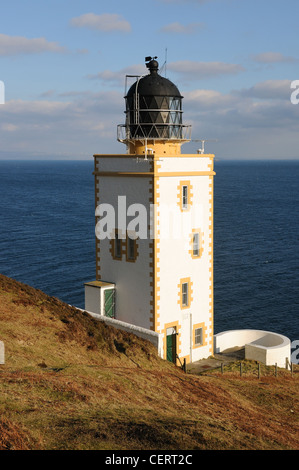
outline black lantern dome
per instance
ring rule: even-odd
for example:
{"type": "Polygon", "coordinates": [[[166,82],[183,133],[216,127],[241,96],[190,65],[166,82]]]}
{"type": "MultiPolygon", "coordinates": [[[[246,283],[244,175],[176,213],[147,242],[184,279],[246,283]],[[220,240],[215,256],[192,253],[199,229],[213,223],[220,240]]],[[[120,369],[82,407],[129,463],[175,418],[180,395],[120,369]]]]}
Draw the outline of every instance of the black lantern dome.
{"type": "Polygon", "coordinates": [[[146,57],[146,65],[150,72],[148,75],[138,78],[136,82],[132,85],[125,97],[126,103],[126,122],[125,126],[126,132],[126,141],[140,140],[142,141],[146,139],[173,140],[177,141],[186,140],[183,136],[182,111],[182,100],[183,98],[178,89],[171,81],[158,74],[159,65],[155,58],[146,57]]]}

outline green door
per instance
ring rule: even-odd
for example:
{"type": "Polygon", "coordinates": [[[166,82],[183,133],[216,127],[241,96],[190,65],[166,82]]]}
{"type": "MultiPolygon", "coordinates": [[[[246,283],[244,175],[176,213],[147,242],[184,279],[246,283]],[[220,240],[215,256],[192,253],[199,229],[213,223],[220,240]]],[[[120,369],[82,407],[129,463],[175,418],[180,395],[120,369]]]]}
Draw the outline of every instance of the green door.
{"type": "Polygon", "coordinates": [[[167,360],[171,362],[176,363],[176,336],[177,336],[175,331],[171,332],[173,333],[167,334],[166,339],[166,349],[167,347],[166,354],[167,360]]]}
{"type": "Polygon", "coordinates": [[[115,290],[113,289],[105,289],[104,294],[104,311],[105,316],[112,318],[116,317],[115,316],[115,290]]]}

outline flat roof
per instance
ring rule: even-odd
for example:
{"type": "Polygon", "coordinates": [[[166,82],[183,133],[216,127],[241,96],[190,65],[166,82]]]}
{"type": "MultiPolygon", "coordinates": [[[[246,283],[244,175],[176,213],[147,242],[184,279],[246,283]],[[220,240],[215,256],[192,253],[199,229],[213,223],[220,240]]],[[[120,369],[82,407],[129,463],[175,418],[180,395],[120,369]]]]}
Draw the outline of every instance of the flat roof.
{"type": "Polygon", "coordinates": [[[115,285],[116,284],[107,282],[101,281],[91,281],[83,284],[86,285],[94,287],[115,287],[115,285]]]}

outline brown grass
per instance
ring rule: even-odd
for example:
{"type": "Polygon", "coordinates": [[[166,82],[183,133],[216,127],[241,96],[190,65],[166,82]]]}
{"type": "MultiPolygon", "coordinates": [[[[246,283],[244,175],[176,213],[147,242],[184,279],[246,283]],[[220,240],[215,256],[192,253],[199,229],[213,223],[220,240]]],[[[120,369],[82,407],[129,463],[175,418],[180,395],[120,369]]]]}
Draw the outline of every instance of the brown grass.
{"type": "Polygon", "coordinates": [[[298,367],[293,376],[281,369],[277,378],[273,370],[259,379],[254,373],[246,372],[242,378],[233,367],[223,375],[216,371],[197,376],[186,374],[173,365],[160,359],[151,344],[135,336],[111,328],[41,292],[0,275],[0,339],[6,343],[6,364],[0,367],[0,449],[146,449],[150,450],[241,449],[299,449],[298,406],[298,367]]]}
{"type": "Polygon", "coordinates": [[[0,418],[0,450],[29,450],[33,447],[37,449],[39,448],[38,442],[33,442],[27,430],[22,428],[18,425],[14,423],[10,420],[4,417],[5,418],[0,418]]]}

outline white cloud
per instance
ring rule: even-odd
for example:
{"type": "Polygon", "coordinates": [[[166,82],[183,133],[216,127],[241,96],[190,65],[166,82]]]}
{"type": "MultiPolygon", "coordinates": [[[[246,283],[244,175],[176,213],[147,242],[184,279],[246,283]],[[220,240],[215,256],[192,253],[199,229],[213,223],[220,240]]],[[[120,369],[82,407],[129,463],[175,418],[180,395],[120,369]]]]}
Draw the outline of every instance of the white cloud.
{"type": "Polygon", "coordinates": [[[1,124],[1,130],[5,132],[13,132],[17,130],[18,128],[19,127],[14,124],[5,123],[1,124]]]}
{"type": "MultiPolygon", "coordinates": [[[[243,90],[239,92],[221,93],[214,90],[204,90],[200,89],[182,93],[185,97],[183,104],[183,117],[185,124],[192,124],[192,139],[218,139],[217,143],[208,143],[208,151],[215,152],[217,158],[294,158],[298,155],[296,141],[298,133],[299,107],[291,104],[290,99],[290,94],[284,99],[273,99],[269,96],[261,100],[252,94],[251,96],[243,90]]],[[[256,90],[263,90],[259,87],[257,83],[256,90]]],[[[188,146],[196,146],[191,142],[188,146]]]]}
{"type": "Polygon", "coordinates": [[[50,42],[43,38],[29,38],[18,36],[9,36],[4,34],[0,34],[0,56],[10,56],[24,54],[35,54],[45,52],[63,53],[66,52],[66,48],[62,47],[56,42],[50,42]]]}
{"type": "MultiPolygon", "coordinates": [[[[78,93],[72,101],[59,101],[39,100],[33,101],[15,100],[9,101],[1,108],[0,121],[1,145],[1,155],[5,156],[5,152],[14,153],[22,158],[22,154],[34,156],[52,153],[52,155],[68,155],[74,158],[91,156],[95,153],[108,152],[116,142],[116,132],[117,124],[122,124],[124,107],[123,93],[109,91],[105,93],[78,93]]],[[[125,152],[124,147],[120,151],[125,152]]]]}
{"type": "Polygon", "coordinates": [[[182,24],[178,22],[176,22],[163,26],[160,31],[163,32],[167,33],[184,34],[192,34],[203,29],[205,25],[202,23],[192,23],[185,25],[182,24]]]}
{"type": "MultiPolygon", "coordinates": [[[[1,143],[1,156],[5,156],[5,152],[15,152],[16,158],[31,157],[44,155],[59,158],[91,158],[93,153],[125,153],[125,147],[117,142],[116,135],[117,124],[123,124],[125,119],[124,113],[125,105],[122,91],[110,91],[95,93],[88,91],[67,91],[59,94],[52,90],[48,90],[43,95],[48,98],[34,101],[25,101],[21,100],[9,101],[1,107],[0,121],[1,143]]],[[[291,158],[297,156],[298,138],[299,106],[291,105],[290,95],[283,98],[284,88],[288,81],[259,82],[251,88],[223,93],[213,89],[195,89],[191,91],[182,91],[184,96],[183,105],[183,124],[192,124],[192,139],[218,139],[217,143],[213,142],[207,143],[207,151],[215,152],[217,158],[291,158]],[[280,99],[276,99],[275,89],[279,90],[280,99]]],[[[197,143],[191,143],[183,147],[183,152],[196,152],[197,143]]]]}
{"type": "Polygon", "coordinates": [[[191,91],[187,92],[184,92],[184,101],[189,105],[187,106],[199,110],[204,110],[202,109],[211,110],[216,108],[219,110],[220,108],[225,109],[231,108],[239,102],[240,98],[231,94],[222,94],[220,91],[199,89],[191,91]]]}
{"type": "Polygon", "coordinates": [[[292,63],[298,61],[298,59],[289,56],[285,56],[282,54],[278,52],[263,52],[265,53],[260,53],[251,57],[256,62],[265,64],[282,63],[292,63]]]}
{"type": "MultiPolygon", "coordinates": [[[[111,86],[124,86],[125,82],[125,76],[128,75],[140,76],[148,73],[144,65],[132,65],[118,71],[105,70],[97,73],[98,74],[91,74],[87,75],[87,78],[93,80],[100,80],[103,84],[107,84],[111,86]]],[[[135,80],[133,77],[131,80],[135,80]]]]}
{"type": "Polygon", "coordinates": [[[224,75],[236,74],[245,71],[244,67],[238,64],[233,64],[221,62],[201,62],[189,61],[180,61],[169,63],[167,66],[168,69],[180,74],[185,78],[187,78],[190,80],[194,80],[213,77],[224,75]]]}
{"type": "Polygon", "coordinates": [[[54,95],[55,94],[55,90],[51,89],[49,90],[48,90],[40,94],[40,97],[43,98],[48,98],[54,95]]]}
{"type": "MultiPolygon", "coordinates": [[[[175,73],[180,74],[183,78],[191,81],[200,79],[240,73],[245,70],[241,65],[218,62],[204,62],[182,61],[172,62],[167,64],[167,69],[175,73]]],[[[135,65],[129,66],[118,71],[106,70],[101,71],[95,74],[91,74],[87,75],[87,78],[93,80],[99,80],[106,85],[119,86],[124,84],[125,76],[128,75],[139,76],[146,75],[148,72],[144,65],[136,64],[135,65]]],[[[134,81],[134,78],[130,79],[134,81]]]]}
{"type": "Polygon", "coordinates": [[[131,24],[120,15],[116,14],[110,14],[108,13],[99,15],[92,13],[88,13],[71,19],[70,24],[75,27],[86,28],[99,31],[108,32],[114,31],[127,32],[131,31],[131,24]]]}
{"type": "Polygon", "coordinates": [[[246,89],[241,90],[236,93],[249,97],[261,99],[281,99],[288,100],[290,96],[290,90],[291,80],[284,79],[286,80],[269,80],[255,84],[253,87],[246,89]]]}

